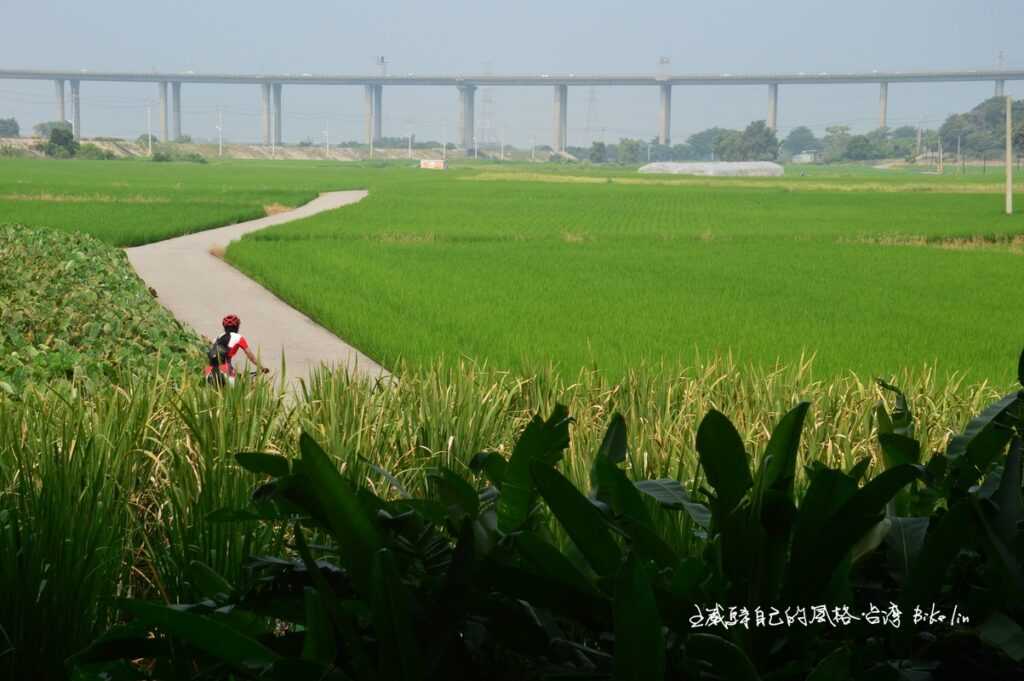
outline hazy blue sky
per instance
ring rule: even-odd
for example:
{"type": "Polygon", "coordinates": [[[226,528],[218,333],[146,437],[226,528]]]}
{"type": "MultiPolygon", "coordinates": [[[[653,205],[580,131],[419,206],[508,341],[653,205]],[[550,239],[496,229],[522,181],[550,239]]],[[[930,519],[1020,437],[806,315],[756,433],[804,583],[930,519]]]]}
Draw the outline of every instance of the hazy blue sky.
{"type": "MultiPolygon", "coordinates": [[[[742,0],[683,1],[525,0],[461,2],[397,0],[362,2],[223,0],[208,2],[102,0],[63,2],[0,0],[0,68],[31,68],[266,73],[375,73],[375,55],[386,55],[391,73],[528,73],[656,73],[658,56],[670,56],[673,73],[834,72],[846,71],[993,68],[1002,49],[1008,66],[1024,67],[1024,3],[1020,0],[777,0],[773,2],[742,0]]],[[[655,88],[577,88],[569,90],[569,144],[586,144],[591,138],[650,137],[656,134],[658,93],[655,88]]],[[[358,87],[284,86],[284,137],[293,143],[307,136],[319,141],[329,125],[332,141],[363,137],[363,92],[358,87]]],[[[800,123],[819,130],[838,123],[865,131],[877,125],[877,85],[780,87],[779,127],[783,134],[800,123]]],[[[673,141],[714,124],[737,128],[767,115],[767,90],[765,86],[675,87],[673,102],[673,141]]],[[[259,139],[260,92],[257,86],[183,85],[183,131],[197,138],[214,138],[218,107],[223,110],[227,138],[242,141],[259,139]]],[[[396,86],[384,89],[384,135],[401,136],[413,131],[421,138],[455,137],[456,89],[396,86]]],[[[551,142],[552,96],[551,88],[495,88],[477,93],[478,128],[488,107],[495,127],[512,143],[551,142]]],[[[156,98],[156,85],[85,83],[81,90],[83,134],[133,137],[145,131],[147,101],[156,98]]],[[[938,124],[949,113],[966,109],[993,93],[992,83],[889,85],[889,124],[938,124]]],[[[25,132],[37,122],[54,118],[53,83],[0,80],[0,117],[16,116],[25,132]]],[[[1024,97],[1024,83],[1008,83],[1007,93],[1024,97]]]]}

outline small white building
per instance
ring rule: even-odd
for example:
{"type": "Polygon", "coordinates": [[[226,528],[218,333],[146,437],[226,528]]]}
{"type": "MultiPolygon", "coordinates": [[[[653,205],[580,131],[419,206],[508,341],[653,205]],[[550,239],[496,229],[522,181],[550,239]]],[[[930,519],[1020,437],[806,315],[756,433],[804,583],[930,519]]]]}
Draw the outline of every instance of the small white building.
{"type": "Polygon", "coordinates": [[[821,152],[818,150],[811,149],[809,150],[805,150],[793,156],[791,162],[795,164],[811,164],[819,162],[821,159],[821,152]]]}

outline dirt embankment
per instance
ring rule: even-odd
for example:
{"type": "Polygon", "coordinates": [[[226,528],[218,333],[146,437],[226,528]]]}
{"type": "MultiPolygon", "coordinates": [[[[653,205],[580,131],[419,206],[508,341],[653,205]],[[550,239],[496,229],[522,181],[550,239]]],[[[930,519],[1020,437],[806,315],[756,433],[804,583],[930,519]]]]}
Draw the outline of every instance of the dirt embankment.
{"type": "MultiPolygon", "coordinates": [[[[365,148],[332,147],[328,152],[321,146],[284,145],[273,147],[254,144],[242,144],[224,143],[222,157],[217,144],[176,143],[169,145],[175,153],[186,154],[196,153],[212,160],[220,157],[234,159],[324,160],[351,161],[370,160],[369,150],[365,148]]],[[[147,156],[149,152],[146,145],[112,138],[83,138],[80,143],[93,145],[120,158],[147,156]]],[[[4,155],[5,147],[8,154],[43,158],[43,152],[35,148],[44,140],[37,138],[1,138],[0,143],[0,156],[4,155]]],[[[404,159],[408,157],[408,150],[393,148],[385,149],[375,148],[373,154],[373,159],[404,159]]],[[[412,159],[440,159],[442,154],[440,148],[412,150],[412,159]]],[[[447,158],[456,159],[466,158],[463,152],[449,149],[447,158]]],[[[481,152],[481,159],[487,155],[481,152]]]]}

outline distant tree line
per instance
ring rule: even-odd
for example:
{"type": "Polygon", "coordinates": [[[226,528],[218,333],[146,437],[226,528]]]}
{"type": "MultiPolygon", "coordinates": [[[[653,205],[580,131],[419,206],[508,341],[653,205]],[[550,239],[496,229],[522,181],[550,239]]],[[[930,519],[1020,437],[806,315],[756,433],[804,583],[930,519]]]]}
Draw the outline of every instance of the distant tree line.
{"type": "MultiPolygon", "coordinates": [[[[1005,98],[994,97],[983,102],[967,113],[950,115],[938,130],[904,126],[878,129],[860,134],[853,133],[849,127],[840,125],[828,127],[819,139],[808,126],[797,126],[780,142],[764,121],[754,121],[743,130],[712,127],[689,136],[683,144],[660,145],[657,140],[623,138],[617,143],[594,142],[590,147],[570,147],[566,150],[577,159],[598,163],[636,164],[651,161],[742,161],[773,160],[788,161],[799,154],[813,153],[816,160],[827,163],[887,159],[913,159],[923,151],[936,149],[940,144],[947,155],[954,155],[959,145],[962,154],[969,156],[991,155],[1003,149],[1005,132],[1005,98]]],[[[1015,144],[1020,152],[1024,147],[1024,101],[1014,102],[1015,144]]]]}

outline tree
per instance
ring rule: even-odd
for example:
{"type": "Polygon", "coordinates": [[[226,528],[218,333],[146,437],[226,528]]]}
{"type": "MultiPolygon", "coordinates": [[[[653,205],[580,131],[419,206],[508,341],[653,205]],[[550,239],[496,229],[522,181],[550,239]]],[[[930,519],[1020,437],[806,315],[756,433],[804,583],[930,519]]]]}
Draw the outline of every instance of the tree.
{"type": "Polygon", "coordinates": [[[593,142],[589,152],[589,160],[594,163],[605,163],[608,158],[608,152],[607,147],[604,142],[596,141],[593,142]]]}
{"type": "Polygon", "coordinates": [[[877,157],[874,154],[874,149],[870,139],[864,135],[857,135],[850,138],[846,146],[845,157],[851,160],[864,160],[877,157]]]}
{"type": "Polygon", "coordinates": [[[671,151],[671,159],[674,161],[682,161],[695,160],[696,156],[691,146],[685,143],[683,144],[677,144],[672,146],[671,151]]]}
{"type": "Polygon", "coordinates": [[[51,130],[48,141],[40,147],[47,156],[58,158],[69,158],[75,156],[79,147],[78,143],[70,129],[62,127],[56,127],[51,130]]]}
{"type": "Polygon", "coordinates": [[[700,160],[710,160],[714,152],[715,144],[722,135],[731,131],[718,127],[714,127],[691,135],[687,140],[686,144],[690,149],[693,159],[700,160]]]}
{"type": "Polygon", "coordinates": [[[49,121],[36,124],[33,129],[36,136],[46,139],[49,139],[52,130],[57,129],[64,129],[72,132],[72,125],[66,121],[49,121]]]}
{"type": "Polygon", "coordinates": [[[630,164],[636,164],[641,162],[646,158],[645,144],[639,139],[622,138],[617,146],[617,159],[619,163],[630,164]]]}
{"type": "Polygon", "coordinates": [[[823,138],[824,148],[824,158],[826,162],[832,162],[841,160],[846,157],[847,147],[851,138],[849,126],[833,126],[826,128],[826,136],[823,138]]]}
{"type": "Polygon", "coordinates": [[[20,133],[20,128],[15,118],[11,117],[12,118],[0,119],[0,137],[19,137],[20,133]]]}
{"type": "Polygon", "coordinates": [[[147,148],[151,145],[154,147],[161,143],[156,135],[146,134],[142,134],[137,138],[136,143],[139,145],[147,148]]]}
{"type": "Polygon", "coordinates": [[[783,143],[783,150],[791,156],[795,155],[807,150],[819,150],[823,147],[821,142],[807,126],[798,126],[791,131],[783,143]]]}
{"type": "Polygon", "coordinates": [[[776,160],[778,153],[779,143],[774,130],[768,127],[763,119],[750,123],[742,134],[744,157],[744,160],[767,161],[776,160]]]}
{"type": "Polygon", "coordinates": [[[745,151],[744,146],[743,133],[733,130],[723,130],[715,141],[713,150],[714,156],[717,160],[728,161],[740,161],[745,160],[745,151]]]}

